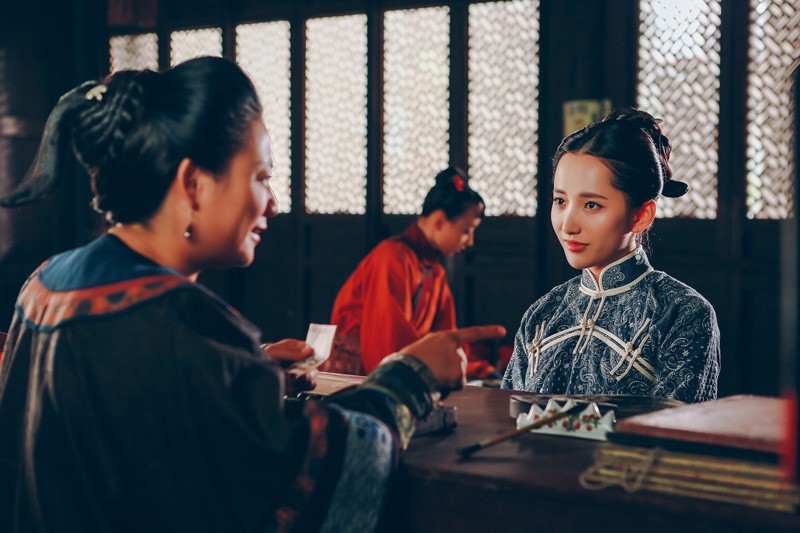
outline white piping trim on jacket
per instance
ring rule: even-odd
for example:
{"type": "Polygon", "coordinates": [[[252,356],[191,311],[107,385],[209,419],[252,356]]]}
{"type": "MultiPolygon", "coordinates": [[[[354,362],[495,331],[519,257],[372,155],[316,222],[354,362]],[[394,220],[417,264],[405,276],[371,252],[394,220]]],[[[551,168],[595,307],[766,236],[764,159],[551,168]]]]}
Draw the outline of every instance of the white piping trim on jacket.
{"type": "Polygon", "coordinates": [[[539,356],[541,352],[542,337],[543,337],[545,329],[546,319],[540,325],[536,324],[534,336],[532,343],[528,344],[530,374],[532,378],[538,369],[539,356]]]}
{"type": "MultiPolygon", "coordinates": [[[[602,290],[602,282],[598,281],[599,290],[590,289],[579,282],[579,290],[590,297],[583,317],[579,325],[555,333],[547,338],[543,338],[546,320],[535,326],[534,338],[528,346],[530,377],[538,371],[539,358],[543,350],[566,339],[577,335],[578,339],[572,353],[576,354],[585,352],[592,337],[598,339],[622,356],[611,372],[613,376],[627,359],[628,364],[623,373],[615,378],[619,381],[635,368],[647,379],[654,381],[652,373],[656,370],[646,361],[639,357],[646,341],[650,338],[649,334],[645,335],[635,349],[634,344],[647,328],[651,321],[648,317],[630,342],[626,342],[607,330],[595,324],[601,313],[606,297],[626,292],[645,278],[654,269],[649,269],[628,284],[608,290],[602,290]],[[596,299],[601,299],[593,317],[588,318],[593,303],[596,299]]],[[[633,252],[627,256],[605,267],[601,273],[600,279],[607,268],[626,260],[636,252],[633,252]]]]}

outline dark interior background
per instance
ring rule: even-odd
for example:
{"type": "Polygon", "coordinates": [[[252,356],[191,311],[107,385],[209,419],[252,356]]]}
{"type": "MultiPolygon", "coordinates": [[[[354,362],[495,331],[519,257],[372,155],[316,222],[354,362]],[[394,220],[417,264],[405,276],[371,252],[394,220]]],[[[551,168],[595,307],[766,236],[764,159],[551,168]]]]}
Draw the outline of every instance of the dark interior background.
{"type": "MultiPolygon", "coordinates": [[[[361,12],[379,16],[385,8],[449,4],[451,12],[451,92],[450,163],[467,168],[466,28],[468,2],[347,1],[189,0],[63,0],[47,2],[0,2],[0,192],[6,191],[21,179],[36,150],[47,115],[59,96],[80,82],[108,74],[108,37],[125,29],[154,31],[165,37],[174,29],[213,25],[222,27],[225,54],[232,58],[230,40],[235,23],[287,17],[294,27],[313,15],[361,12]]],[[[635,105],[637,78],[638,1],[543,0],[540,5],[540,45],[538,213],[536,217],[487,217],[479,229],[474,248],[445,263],[456,300],[459,326],[500,322],[510,331],[503,344],[511,344],[524,309],[550,288],[577,274],[567,264],[549,223],[551,156],[562,137],[562,103],[578,99],[610,99],[614,106],[635,105]]],[[[779,362],[780,220],[749,220],[745,213],[748,2],[722,0],[718,213],[716,219],[658,219],[651,237],[653,265],[694,287],[716,307],[722,335],[721,396],[739,393],[778,395],[780,388],[779,362]]],[[[413,218],[381,213],[381,150],[369,152],[366,215],[321,215],[304,212],[302,142],[293,147],[292,212],[275,218],[259,249],[254,265],[244,270],[205,272],[201,279],[262,328],[268,341],[286,337],[303,338],[309,322],[328,322],[335,293],[361,258],[380,240],[403,229],[413,218]]],[[[51,200],[16,210],[0,209],[0,331],[8,328],[16,294],[29,273],[51,254],[85,243],[102,230],[102,222],[89,208],[88,179],[78,171],[68,172],[51,200]]],[[[369,59],[369,148],[380,142],[381,118],[373,89],[380,80],[379,60],[369,59]]],[[[302,140],[303,120],[296,111],[292,118],[292,138],[302,140]]],[[[302,102],[302,76],[291,88],[302,102]]],[[[376,22],[370,22],[368,38],[375,39],[376,22]]]]}

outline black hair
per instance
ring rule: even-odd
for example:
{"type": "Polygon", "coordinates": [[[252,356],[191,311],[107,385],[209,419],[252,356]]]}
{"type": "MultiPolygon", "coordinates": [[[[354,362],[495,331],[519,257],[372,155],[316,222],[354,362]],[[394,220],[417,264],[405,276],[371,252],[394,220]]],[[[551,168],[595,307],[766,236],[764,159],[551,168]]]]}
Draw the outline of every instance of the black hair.
{"type": "Polygon", "coordinates": [[[673,180],[669,161],[671,146],[669,139],[663,134],[659,125],[660,121],[644,111],[629,107],[612,112],[600,122],[589,125],[569,135],[561,142],[553,158],[554,172],[563,154],[569,153],[587,154],[603,159],[613,173],[612,186],[625,194],[629,209],[637,209],[650,200],[656,200],[659,196],[678,197],[687,192],[688,186],[682,182],[673,180]]]}
{"type": "Polygon", "coordinates": [[[236,64],[218,57],[203,57],[190,60],[160,74],[149,70],[125,70],[110,75],[102,83],[86,82],[62,97],[49,116],[37,157],[20,186],[0,202],[7,206],[23,205],[41,199],[53,188],[63,171],[63,160],[73,153],[91,176],[94,208],[113,222],[128,223],[146,221],[158,209],[176,173],[182,159],[189,158],[198,166],[218,177],[226,172],[232,158],[244,145],[253,120],[261,116],[262,108],[252,81],[236,64]]]}
{"type": "MultiPolygon", "coordinates": [[[[423,203],[421,216],[427,216],[437,210],[443,210],[448,220],[453,220],[463,214],[471,207],[475,205],[486,205],[480,194],[469,187],[467,174],[459,168],[451,166],[437,174],[434,185],[427,194],[423,203]]],[[[481,216],[484,210],[481,209],[481,216]]]]}

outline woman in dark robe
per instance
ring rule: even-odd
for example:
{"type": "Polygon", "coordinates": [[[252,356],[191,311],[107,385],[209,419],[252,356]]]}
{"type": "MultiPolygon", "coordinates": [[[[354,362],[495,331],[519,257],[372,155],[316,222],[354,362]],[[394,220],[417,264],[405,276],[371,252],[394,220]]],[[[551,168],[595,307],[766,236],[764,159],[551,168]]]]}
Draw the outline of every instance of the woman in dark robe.
{"type": "Polygon", "coordinates": [[[248,266],[269,218],[278,213],[269,182],[272,171],[271,139],[261,119],[262,109],[251,80],[233,63],[219,58],[198,58],[159,74],[148,70],[117,72],[102,83],[86,82],[64,96],[51,113],[37,159],[20,187],[3,201],[5,205],[20,205],[41,198],[55,185],[63,160],[74,153],[90,174],[95,207],[111,222],[110,230],[86,246],[52,257],[29,277],[18,298],[0,373],[0,531],[205,531],[372,530],[378,524],[388,480],[397,461],[398,450],[407,444],[417,421],[430,411],[440,388],[462,388],[466,362],[459,343],[502,334],[502,327],[474,328],[431,335],[386,358],[360,387],[325,404],[309,401],[294,413],[284,405],[285,376],[277,359],[297,360],[311,354],[300,341],[283,341],[262,350],[259,330],[195,279],[204,267],[248,266]]]}

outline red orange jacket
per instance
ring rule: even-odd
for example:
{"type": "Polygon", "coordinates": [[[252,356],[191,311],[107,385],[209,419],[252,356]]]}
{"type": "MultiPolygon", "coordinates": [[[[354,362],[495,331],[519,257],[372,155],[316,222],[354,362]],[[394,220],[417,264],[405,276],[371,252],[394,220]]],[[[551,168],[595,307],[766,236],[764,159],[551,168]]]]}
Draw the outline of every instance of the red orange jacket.
{"type": "MultiPolygon", "coordinates": [[[[332,312],[331,322],[338,325],[337,334],[360,336],[362,360],[366,373],[372,371],[385,356],[395,352],[419,339],[430,332],[456,328],[455,307],[444,269],[438,260],[438,252],[429,242],[420,228],[414,223],[403,234],[384,240],[364,258],[338,293],[332,312]]],[[[468,376],[483,375],[494,369],[486,362],[472,357],[470,352],[469,357],[468,376]]]]}

